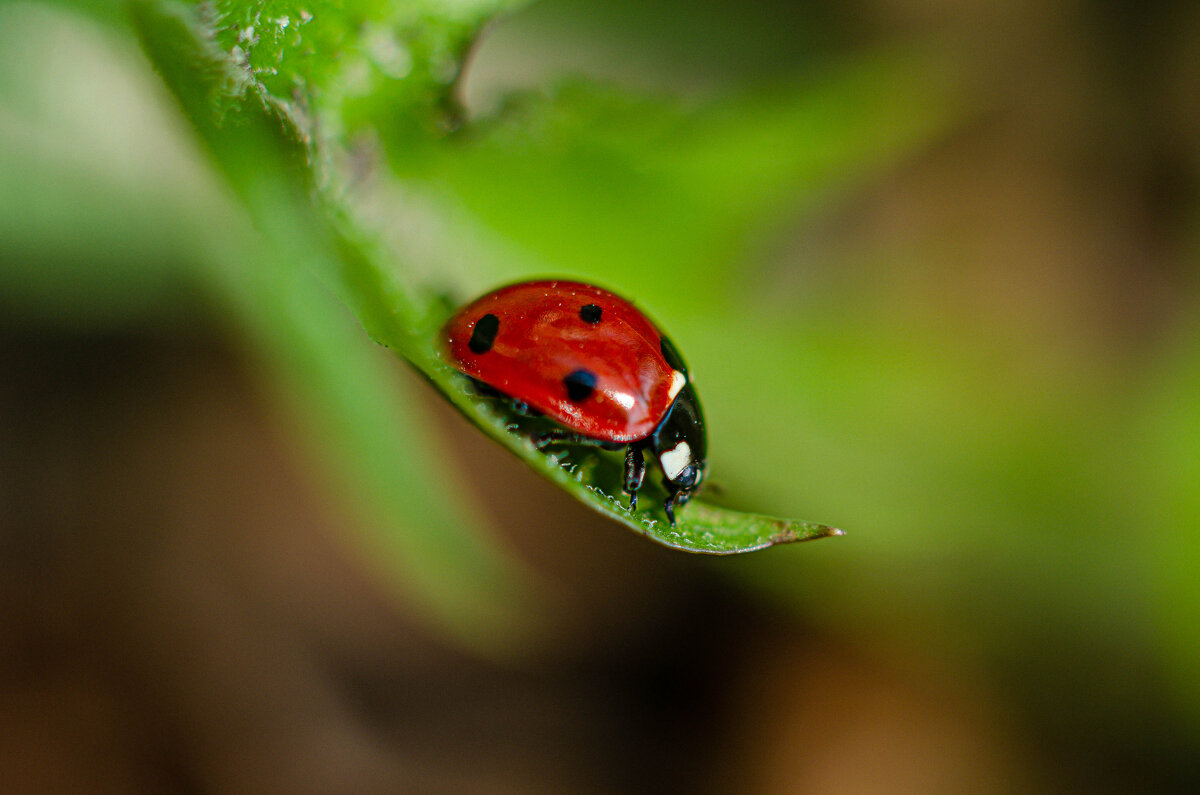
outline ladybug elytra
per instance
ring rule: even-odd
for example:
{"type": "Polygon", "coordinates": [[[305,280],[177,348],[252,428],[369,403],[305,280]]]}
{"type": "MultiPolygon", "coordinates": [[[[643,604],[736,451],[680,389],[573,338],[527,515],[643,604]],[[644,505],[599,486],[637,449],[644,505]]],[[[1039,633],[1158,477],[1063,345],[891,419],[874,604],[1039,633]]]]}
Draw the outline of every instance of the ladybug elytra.
{"type": "Polygon", "coordinates": [[[663,508],[674,526],[674,510],[689,500],[706,474],[706,439],[701,409],[684,362],[671,342],[633,305],[615,294],[584,283],[554,280],[513,284],[485,295],[457,311],[441,331],[450,362],[486,392],[507,400],[518,413],[543,414],[563,427],[534,437],[539,449],[554,444],[597,446],[608,449],[625,449],[624,490],[630,494],[630,511],[635,510],[646,467],[643,451],[650,450],[663,473],[663,485],[669,495],[663,508]]]}

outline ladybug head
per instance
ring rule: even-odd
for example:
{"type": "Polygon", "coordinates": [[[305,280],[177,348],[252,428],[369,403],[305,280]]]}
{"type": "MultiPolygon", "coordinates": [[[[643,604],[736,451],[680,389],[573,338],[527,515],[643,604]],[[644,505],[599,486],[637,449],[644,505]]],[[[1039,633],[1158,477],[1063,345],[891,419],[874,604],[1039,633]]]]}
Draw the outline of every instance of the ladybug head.
{"type": "Polygon", "coordinates": [[[702,411],[690,381],[679,393],[665,417],[650,437],[652,450],[663,472],[663,484],[678,506],[684,504],[700,484],[706,472],[706,440],[702,411]]]}

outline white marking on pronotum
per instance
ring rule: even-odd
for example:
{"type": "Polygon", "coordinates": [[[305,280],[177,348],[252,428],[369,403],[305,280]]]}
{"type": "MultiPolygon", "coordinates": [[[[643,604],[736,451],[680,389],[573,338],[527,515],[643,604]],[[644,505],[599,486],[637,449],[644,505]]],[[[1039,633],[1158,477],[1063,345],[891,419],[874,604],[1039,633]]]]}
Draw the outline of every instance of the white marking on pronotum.
{"type": "Polygon", "coordinates": [[[671,383],[669,390],[669,399],[673,401],[677,395],[687,383],[687,378],[681,371],[672,370],[671,383]]]}
{"type": "Polygon", "coordinates": [[[691,450],[686,441],[681,441],[674,447],[661,453],[659,459],[663,470],[669,480],[676,480],[689,464],[691,459],[691,450]]]}

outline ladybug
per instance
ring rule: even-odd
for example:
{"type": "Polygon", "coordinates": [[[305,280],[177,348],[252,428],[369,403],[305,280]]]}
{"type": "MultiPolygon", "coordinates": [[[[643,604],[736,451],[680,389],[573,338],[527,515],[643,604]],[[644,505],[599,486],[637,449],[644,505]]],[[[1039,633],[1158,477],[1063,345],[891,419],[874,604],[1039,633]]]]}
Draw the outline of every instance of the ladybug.
{"type": "Polygon", "coordinates": [[[451,364],[474,381],[480,392],[505,399],[514,410],[528,416],[544,415],[563,427],[533,437],[539,449],[556,444],[594,446],[612,450],[625,449],[624,489],[630,496],[629,510],[634,511],[646,469],[644,451],[649,450],[659,465],[668,497],[663,507],[673,527],[676,508],[686,504],[705,476],[707,465],[703,415],[687,368],[673,344],[630,302],[596,286],[570,281],[547,280],[514,284],[491,292],[458,310],[442,329],[442,340],[451,364]]]}

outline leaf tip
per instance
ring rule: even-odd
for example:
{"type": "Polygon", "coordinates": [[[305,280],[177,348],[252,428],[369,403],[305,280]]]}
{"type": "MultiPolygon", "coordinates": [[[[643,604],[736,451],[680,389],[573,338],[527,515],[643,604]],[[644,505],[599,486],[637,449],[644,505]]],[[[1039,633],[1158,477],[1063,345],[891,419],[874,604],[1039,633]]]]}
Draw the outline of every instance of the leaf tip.
{"type": "Polygon", "coordinates": [[[844,530],[829,526],[804,522],[789,522],[774,536],[770,540],[771,545],[792,543],[846,535],[844,530]]]}

